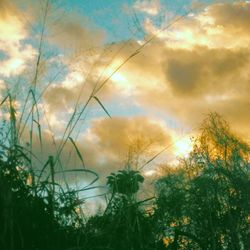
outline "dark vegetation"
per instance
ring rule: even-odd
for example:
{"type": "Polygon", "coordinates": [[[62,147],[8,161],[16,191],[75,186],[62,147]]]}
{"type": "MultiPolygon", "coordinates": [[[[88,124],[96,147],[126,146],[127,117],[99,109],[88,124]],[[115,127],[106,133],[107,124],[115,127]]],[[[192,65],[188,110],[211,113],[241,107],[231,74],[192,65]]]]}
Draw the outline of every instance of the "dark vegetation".
{"type": "Polygon", "coordinates": [[[165,167],[165,174],[155,181],[156,196],[145,200],[138,199],[136,194],[144,180],[140,172],[128,167],[107,177],[107,184],[110,190],[106,209],[89,218],[85,217],[83,213],[84,203],[79,199],[77,190],[65,189],[55,182],[54,175],[53,157],[51,157],[40,172],[35,171],[31,164],[30,156],[19,143],[14,109],[9,98],[10,108],[10,122],[4,125],[1,131],[0,168],[0,249],[7,250],[43,250],[84,249],[91,250],[104,249],[119,250],[132,249],[137,250],[148,249],[233,249],[250,249],[250,199],[249,162],[250,150],[248,146],[232,134],[226,122],[218,114],[210,114],[202,124],[200,136],[196,139],[194,148],[188,158],[182,160],[177,168],[165,167]],[[42,180],[41,175],[45,169],[49,169],[48,177],[42,180]],[[144,205],[149,202],[152,204],[145,209],[144,205]]]}

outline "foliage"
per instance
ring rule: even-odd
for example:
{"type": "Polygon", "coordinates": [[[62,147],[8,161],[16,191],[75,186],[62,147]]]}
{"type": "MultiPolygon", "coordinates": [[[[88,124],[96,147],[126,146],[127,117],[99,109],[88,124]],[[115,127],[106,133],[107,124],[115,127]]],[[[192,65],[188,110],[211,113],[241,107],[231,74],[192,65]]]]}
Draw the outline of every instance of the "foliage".
{"type": "Polygon", "coordinates": [[[153,221],[151,217],[145,213],[141,206],[145,201],[137,201],[133,196],[139,191],[139,184],[143,182],[144,178],[139,172],[129,169],[120,170],[116,173],[111,173],[111,175],[107,177],[107,184],[111,190],[111,196],[105,213],[101,216],[95,216],[87,222],[88,232],[92,232],[89,238],[94,240],[89,242],[87,249],[99,249],[107,246],[111,249],[119,249],[123,250],[130,249],[146,250],[153,249],[158,249],[157,245],[161,245],[155,240],[152,228],[153,226],[153,221]]]}
{"type": "MultiPolygon", "coordinates": [[[[71,245],[71,239],[77,228],[82,224],[82,220],[76,213],[76,209],[79,205],[76,193],[72,191],[65,192],[61,186],[55,182],[53,165],[50,165],[50,175],[42,181],[41,177],[42,173],[48,164],[45,164],[44,169],[37,175],[32,164],[29,152],[23,147],[19,143],[18,131],[16,121],[16,112],[12,104],[12,98],[10,94],[8,98],[10,114],[10,120],[4,124],[4,128],[1,133],[0,154],[0,249],[6,250],[37,249],[68,249],[71,245]]],[[[48,162],[51,163],[52,156],[48,162]]]]}
{"type": "Polygon", "coordinates": [[[249,201],[250,187],[249,171],[250,167],[249,161],[250,151],[247,145],[234,136],[230,131],[226,122],[216,114],[211,114],[204,122],[202,129],[201,136],[197,139],[196,144],[192,153],[179,172],[165,176],[157,182],[158,197],[157,202],[156,217],[159,224],[159,234],[166,238],[170,241],[167,249],[249,249],[250,245],[249,237],[250,237],[249,223],[250,205],[249,201]],[[161,228],[165,228],[166,231],[162,234],[161,228]]]}
{"type": "Polygon", "coordinates": [[[144,179],[142,175],[140,175],[139,171],[129,170],[124,169],[126,170],[119,170],[118,173],[111,173],[111,175],[107,177],[108,181],[107,180],[107,184],[111,189],[113,193],[118,193],[130,196],[136,193],[139,189],[139,183],[143,183],[144,179]]]}
{"type": "MultiPolygon", "coordinates": [[[[0,249],[60,249],[68,244],[66,239],[69,235],[65,232],[66,228],[63,224],[61,219],[57,219],[65,216],[69,217],[67,213],[59,209],[59,203],[53,198],[52,194],[49,190],[49,183],[40,183],[35,186],[31,185],[30,184],[31,173],[21,165],[23,162],[13,154],[12,154],[5,160],[0,160],[0,221],[1,225],[0,232],[1,237],[0,244],[0,249]],[[45,188],[47,195],[40,191],[45,188]]],[[[73,221],[70,226],[71,230],[75,231],[73,221]]],[[[70,212],[72,215],[72,210],[70,212]]]]}

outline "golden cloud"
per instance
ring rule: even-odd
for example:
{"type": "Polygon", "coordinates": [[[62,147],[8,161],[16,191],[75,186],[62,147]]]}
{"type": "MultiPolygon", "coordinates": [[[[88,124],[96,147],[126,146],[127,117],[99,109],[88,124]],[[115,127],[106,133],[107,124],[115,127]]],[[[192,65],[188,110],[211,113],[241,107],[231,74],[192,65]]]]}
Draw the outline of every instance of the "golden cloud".
{"type": "MultiPolygon", "coordinates": [[[[250,77],[249,72],[250,61],[249,32],[246,25],[250,15],[249,2],[238,2],[231,4],[214,4],[209,6],[201,12],[190,15],[173,25],[170,30],[161,32],[134,57],[127,61],[119,71],[112,76],[106,87],[101,92],[108,100],[113,101],[115,96],[121,98],[121,102],[126,99],[128,95],[138,104],[145,109],[155,107],[165,112],[186,125],[193,125],[198,123],[207,112],[218,111],[234,124],[238,123],[237,127],[243,131],[247,129],[250,121],[249,114],[250,108],[248,98],[250,77]]],[[[46,103],[51,106],[53,110],[68,107],[69,103],[73,104],[88,73],[89,65],[95,65],[92,76],[88,80],[83,95],[86,97],[93,87],[96,80],[102,74],[103,79],[109,75],[142,45],[143,41],[131,41],[109,45],[106,52],[100,51],[91,58],[91,62],[83,72],[82,79],[73,77],[57,85],[53,85],[48,91],[45,97],[46,103]],[[96,63],[95,59],[101,55],[101,59],[97,59],[102,63],[96,63]]],[[[147,30],[150,33],[158,30],[147,30]]],[[[82,102],[87,99],[82,98],[82,102]]]]}
{"type": "MultiPolygon", "coordinates": [[[[75,142],[85,161],[86,168],[96,172],[102,176],[106,176],[112,172],[124,168],[129,159],[133,168],[140,167],[140,164],[144,163],[165,147],[172,143],[172,138],[171,131],[167,129],[163,122],[159,120],[154,120],[144,117],[114,117],[111,119],[99,119],[93,120],[88,130],[79,137],[75,142]]],[[[39,169],[45,164],[50,154],[56,156],[58,147],[62,142],[60,138],[54,137],[54,141],[51,132],[44,131],[42,139],[44,147],[42,151],[40,141],[37,135],[34,134],[32,152],[40,161],[36,162],[39,169]]],[[[83,168],[82,164],[72,143],[68,140],[64,148],[60,158],[62,164],[60,167],[58,164],[56,168],[58,172],[61,168],[66,169],[83,168]]],[[[23,135],[22,141],[25,141],[25,138],[29,138],[29,134],[28,133],[23,135]]],[[[92,177],[94,176],[89,176],[87,179],[92,177]]]]}
{"type": "Polygon", "coordinates": [[[214,5],[209,8],[208,7],[207,15],[212,16],[214,19],[214,25],[223,27],[223,28],[231,33],[232,32],[236,34],[242,35],[243,34],[250,34],[249,26],[250,20],[250,5],[249,1],[240,1],[232,4],[229,3],[225,4],[220,4],[214,5]]]}
{"type": "Polygon", "coordinates": [[[28,37],[28,33],[26,29],[25,24],[19,11],[16,6],[12,4],[8,1],[1,1],[0,5],[1,9],[0,18],[0,50],[5,56],[0,62],[0,75],[7,77],[19,75],[21,73],[27,68],[27,64],[30,60],[34,59],[36,53],[32,46],[28,45],[22,45],[23,40],[28,37]]]}
{"type": "MultiPolygon", "coordinates": [[[[133,86],[132,95],[135,101],[146,108],[156,107],[188,125],[198,124],[206,113],[213,111],[219,112],[239,130],[244,131],[248,129],[250,121],[249,110],[249,88],[250,77],[249,73],[250,62],[249,31],[246,27],[250,14],[250,2],[238,2],[231,4],[215,4],[208,7],[202,12],[187,17],[172,27],[170,31],[162,32],[135,57],[130,60],[119,72],[127,81],[128,87],[133,86]]],[[[123,50],[120,54],[120,58],[126,58],[141,45],[137,42],[130,42],[131,46],[123,50]]]]}
{"type": "Polygon", "coordinates": [[[248,48],[234,50],[224,49],[210,49],[206,47],[195,47],[193,50],[173,49],[166,50],[165,58],[165,63],[161,65],[163,70],[164,80],[160,75],[159,77],[165,83],[166,87],[161,90],[155,89],[154,93],[147,91],[141,91],[137,99],[146,106],[155,106],[165,111],[172,116],[191,126],[198,124],[203,118],[204,114],[212,111],[216,111],[220,113],[234,125],[236,129],[247,131],[250,121],[250,106],[248,94],[250,90],[249,84],[250,80],[250,75],[247,73],[250,66],[250,49],[248,48]]]}
{"type": "MultiPolygon", "coordinates": [[[[157,37],[165,42],[166,46],[173,48],[179,48],[192,49],[193,46],[206,46],[212,48],[226,48],[245,47],[249,45],[250,39],[248,26],[249,20],[249,2],[240,1],[233,3],[227,3],[213,4],[208,6],[202,11],[195,10],[195,13],[189,13],[186,17],[180,18],[177,22],[175,18],[171,21],[172,25],[166,30],[163,31],[152,23],[149,18],[145,24],[145,30],[150,34],[157,34],[157,37]]],[[[169,26],[169,23],[163,24],[162,27],[169,26]]]]}
{"type": "Polygon", "coordinates": [[[171,87],[174,94],[181,95],[192,97],[197,94],[200,98],[205,95],[214,95],[231,94],[234,90],[237,83],[237,90],[248,85],[246,80],[244,74],[249,66],[250,60],[250,50],[244,49],[235,50],[223,49],[210,49],[206,47],[196,47],[191,50],[167,50],[165,55],[166,59],[166,62],[163,66],[167,82],[171,87]]]}

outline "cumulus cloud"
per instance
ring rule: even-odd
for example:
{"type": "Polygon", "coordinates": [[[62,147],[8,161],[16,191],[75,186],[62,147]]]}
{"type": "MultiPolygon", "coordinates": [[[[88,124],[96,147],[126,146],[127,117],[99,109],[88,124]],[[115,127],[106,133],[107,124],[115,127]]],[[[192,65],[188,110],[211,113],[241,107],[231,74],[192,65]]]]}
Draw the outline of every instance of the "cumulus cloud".
{"type": "MultiPolygon", "coordinates": [[[[249,2],[239,1],[241,2],[213,4],[208,6],[202,11],[191,12],[187,16],[180,19],[176,22],[174,18],[171,27],[164,31],[163,32],[148,19],[145,25],[145,30],[150,34],[156,34],[160,39],[164,40],[168,47],[190,49],[194,46],[206,46],[212,48],[230,48],[248,46],[250,41],[249,32],[247,25],[249,21],[249,2]]],[[[164,26],[169,24],[169,23],[161,25],[164,26]]]]}
{"type": "Polygon", "coordinates": [[[23,72],[27,67],[29,61],[33,59],[36,53],[32,46],[27,44],[25,45],[21,42],[28,37],[28,32],[26,28],[20,13],[16,6],[12,4],[8,1],[1,1],[0,5],[1,9],[0,18],[0,52],[2,53],[2,57],[0,57],[0,74],[5,77],[16,76],[23,72]]]}
{"type": "MultiPolygon", "coordinates": [[[[127,88],[132,90],[133,99],[145,108],[155,107],[174,117],[184,124],[192,126],[199,123],[206,113],[213,111],[219,112],[235,126],[239,131],[246,131],[249,126],[249,112],[250,108],[248,98],[250,76],[248,72],[250,61],[249,32],[246,28],[250,14],[250,2],[239,2],[231,4],[216,4],[208,6],[204,11],[191,15],[176,23],[170,30],[157,33],[155,39],[142,50],[138,55],[128,62],[118,73],[126,80],[127,88]]],[[[133,41],[119,54],[120,58],[126,58],[140,46],[141,42],[133,41]]]]}
{"type": "MultiPolygon", "coordinates": [[[[172,143],[172,138],[171,131],[166,127],[162,121],[158,120],[154,120],[144,117],[114,117],[111,119],[97,119],[92,121],[89,129],[80,136],[75,142],[84,159],[86,168],[96,172],[102,177],[101,182],[104,181],[103,177],[105,177],[112,172],[124,168],[129,161],[134,169],[136,168],[159,152],[163,148],[172,143]]],[[[58,147],[62,142],[60,138],[54,137],[54,141],[51,133],[44,131],[42,140],[44,145],[47,145],[42,150],[39,138],[34,135],[33,142],[33,147],[32,151],[41,162],[37,162],[38,167],[42,167],[50,155],[56,155],[58,147]]],[[[68,140],[60,157],[63,169],[83,168],[82,164],[72,143],[68,140]]],[[[91,174],[84,180],[87,181],[93,177],[91,174]]],[[[23,141],[28,138],[28,134],[23,136],[23,141]]],[[[57,167],[57,171],[62,168],[58,165],[57,167]]]]}
{"type": "Polygon", "coordinates": [[[134,169],[136,168],[146,161],[172,142],[171,131],[166,127],[162,121],[143,117],[114,117],[111,119],[105,119],[105,118],[93,120],[88,130],[78,140],[79,145],[83,148],[83,154],[93,160],[88,163],[88,158],[87,160],[87,165],[94,168],[99,173],[101,173],[105,176],[111,172],[116,171],[126,166],[129,161],[134,169]]]}
{"type": "MultiPolygon", "coordinates": [[[[250,119],[249,86],[250,78],[249,71],[250,61],[249,32],[247,27],[250,2],[238,2],[231,4],[216,4],[208,6],[204,11],[190,15],[174,25],[170,30],[161,32],[134,57],[130,60],[115,74],[111,78],[102,93],[106,100],[112,102],[117,95],[121,98],[119,102],[126,101],[127,95],[131,96],[136,104],[140,105],[145,110],[155,108],[186,125],[196,125],[208,111],[216,111],[221,113],[241,131],[248,130],[250,119]]],[[[132,145],[142,143],[149,144],[153,138],[159,137],[159,141],[151,148],[150,152],[155,152],[169,142],[168,131],[160,125],[145,118],[120,118],[94,120],[88,131],[88,137],[82,138],[81,151],[89,159],[87,164],[108,174],[109,170],[120,167],[132,145]],[[103,157],[95,157],[101,153],[103,157]]],[[[109,75],[142,45],[143,41],[135,41],[131,40],[110,45],[107,54],[100,50],[86,61],[72,64],[67,76],[59,82],[53,85],[47,90],[44,100],[51,115],[59,111],[69,111],[73,106],[80,91],[83,90],[81,102],[82,104],[101,75],[103,80],[109,75]],[[95,66],[91,77],[87,78],[88,73],[93,64],[95,66]],[[85,68],[82,72],[74,71],[74,66],[85,68]]],[[[71,28],[67,27],[68,23],[62,23],[67,37],[61,36],[54,42],[59,43],[69,38],[71,28]]],[[[76,29],[72,29],[75,33],[83,31],[84,27],[77,24],[76,29]]],[[[147,31],[151,34],[157,31],[157,27],[151,26],[147,31]]]]}
{"type": "MultiPolygon", "coordinates": [[[[126,93],[130,95],[136,104],[140,105],[145,109],[154,107],[162,111],[186,125],[197,125],[208,112],[215,111],[219,112],[237,128],[241,131],[246,131],[249,123],[249,112],[250,108],[248,99],[250,77],[248,71],[250,64],[250,48],[247,42],[250,38],[243,24],[249,16],[245,14],[249,9],[249,2],[239,2],[232,4],[216,4],[209,6],[203,11],[187,17],[172,27],[170,31],[163,31],[136,56],[127,62],[110,81],[106,90],[111,101],[114,96],[120,95],[121,99],[126,99],[126,93]],[[233,20],[239,18],[233,15],[242,12],[242,18],[234,23],[233,27],[229,26],[226,17],[230,16],[233,20]],[[224,26],[222,20],[226,21],[224,26]],[[237,39],[234,38],[237,32],[237,39]]],[[[112,45],[113,53],[119,51],[114,61],[120,63],[140,47],[142,41],[130,41],[112,45]]],[[[108,56],[112,57],[112,53],[108,56]]]]}
{"type": "Polygon", "coordinates": [[[188,95],[192,97],[197,94],[199,97],[209,95],[207,94],[213,95],[226,94],[234,90],[236,82],[238,90],[243,84],[243,88],[247,83],[244,78],[244,73],[247,69],[249,67],[250,51],[239,49],[240,50],[218,49],[209,49],[206,47],[198,47],[191,50],[166,50],[166,62],[163,66],[168,84],[170,85],[174,93],[178,95],[188,95]]]}
{"type": "MultiPolygon", "coordinates": [[[[46,111],[51,114],[65,111],[70,112],[74,109],[77,101],[79,105],[85,104],[96,86],[100,86],[103,81],[100,77],[101,73],[101,69],[96,70],[98,71],[91,72],[91,64],[86,66],[86,62],[82,63],[81,62],[73,63],[68,67],[68,73],[65,77],[61,82],[56,82],[49,87],[45,93],[43,98],[46,106],[47,107],[46,111]],[[75,66],[78,67],[82,67],[81,71],[75,70],[75,66]]],[[[101,93],[98,93],[98,97],[104,100],[113,93],[110,85],[106,84],[102,89],[101,93]]],[[[93,98],[92,101],[93,104],[93,98]]]]}
{"type": "Polygon", "coordinates": [[[236,33],[240,34],[244,33],[248,34],[250,33],[249,29],[250,17],[249,12],[250,14],[250,6],[249,1],[239,1],[241,2],[236,2],[232,4],[226,3],[228,4],[220,4],[214,5],[209,8],[208,7],[207,15],[212,16],[214,19],[214,25],[217,26],[221,26],[226,30],[236,33]]]}
{"type": "Polygon", "coordinates": [[[56,2],[50,2],[47,11],[45,23],[45,27],[43,25],[46,2],[41,2],[25,0],[11,2],[9,1],[1,1],[0,26],[0,76],[7,78],[15,76],[20,76],[31,79],[34,78],[36,64],[38,53],[40,62],[38,71],[39,83],[39,87],[46,85],[49,81],[50,89],[46,92],[45,101],[46,111],[51,120],[56,120],[55,111],[71,110],[79,94],[79,89],[83,90],[81,101],[84,102],[93,88],[94,82],[93,75],[85,84],[84,81],[93,63],[95,51],[95,47],[103,44],[104,32],[98,29],[84,17],[81,17],[74,11],[66,13],[61,7],[56,6],[56,2]],[[40,53],[39,51],[40,41],[42,41],[40,53]],[[41,38],[43,27],[44,29],[43,37],[41,38]],[[51,50],[56,48],[56,52],[51,50]],[[61,81],[56,81],[58,77],[61,81]],[[66,54],[62,55],[63,51],[66,54]],[[58,74],[59,76],[54,78],[58,74]]]}
{"type": "MultiPolygon", "coordinates": [[[[79,104],[85,104],[92,92],[94,88],[98,89],[101,87],[97,94],[98,97],[103,101],[110,101],[114,98],[118,99],[131,94],[134,89],[129,77],[121,72],[114,73],[118,67],[120,67],[129,55],[133,53],[135,48],[139,46],[137,42],[133,41],[128,41],[115,44],[111,44],[99,49],[95,50],[95,53],[86,55],[80,53],[76,58],[67,58],[64,63],[68,65],[68,71],[65,77],[59,81],[52,84],[50,86],[47,90],[44,96],[44,100],[51,112],[62,111],[66,109],[69,110],[75,105],[77,99],[79,98],[79,104]]],[[[123,66],[127,69],[127,63],[123,66]]],[[[142,68],[139,72],[143,72],[142,68]]],[[[149,65],[147,69],[150,69],[149,65]]]]}
{"type": "Polygon", "coordinates": [[[154,16],[158,14],[160,10],[160,1],[158,0],[137,0],[134,4],[133,6],[135,10],[146,13],[146,14],[154,16]]]}
{"type": "MultiPolygon", "coordinates": [[[[47,91],[44,97],[45,101],[48,103],[48,107],[47,112],[53,112],[65,110],[70,110],[70,108],[73,108],[74,102],[78,96],[77,92],[74,87],[70,88],[67,87],[62,84],[55,84],[50,87],[49,91],[47,91]]],[[[65,79],[66,82],[69,83],[69,80],[65,79]]],[[[81,88],[79,84],[77,88],[81,88]]],[[[73,80],[72,85],[75,83],[73,80]]]]}
{"type": "Polygon", "coordinates": [[[93,49],[98,46],[102,45],[104,38],[105,34],[103,30],[98,29],[85,18],[80,16],[76,13],[72,13],[68,14],[58,14],[62,16],[59,22],[53,23],[51,24],[50,31],[52,35],[49,40],[52,43],[58,45],[63,49],[87,50],[93,49]]]}
{"type": "Polygon", "coordinates": [[[150,146],[153,144],[157,144],[153,146],[156,150],[170,142],[170,138],[165,127],[160,123],[145,117],[133,117],[129,118],[123,117],[116,117],[112,119],[106,119],[96,120],[93,124],[91,131],[95,136],[98,142],[98,145],[104,149],[99,152],[104,152],[104,155],[111,155],[115,158],[124,157],[128,152],[130,147],[134,147],[137,143],[142,144],[141,147],[150,146]]]}

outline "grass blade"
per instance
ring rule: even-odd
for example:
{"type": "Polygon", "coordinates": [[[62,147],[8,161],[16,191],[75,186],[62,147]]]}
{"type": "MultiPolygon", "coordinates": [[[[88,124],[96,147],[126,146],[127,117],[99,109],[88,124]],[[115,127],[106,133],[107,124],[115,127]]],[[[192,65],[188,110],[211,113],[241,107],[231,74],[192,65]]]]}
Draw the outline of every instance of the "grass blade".
{"type": "Polygon", "coordinates": [[[76,144],[72,138],[70,136],[69,139],[73,145],[79,158],[80,159],[84,169],[86,168],[85,165],[83,158],[76,144]]]}
{"type": "Polygon", "coordinates": [[[10,95],[7,95],[0,104],[0,106],[2,106],[9,96],[10,95]]]}
{"type": "Polygon", "coordinates": [[[112,118],[104,106],[99,99],[95,96],[92,97],[98,102],[98,103],[109,117],[112,118]]]}
{"type": "Polygon", "coordinates": [[[41,126],[39,122],[34,119],[33,121],[37,124],[38,129],[39,141],[40,141],[41,149],[43,148],[42,139],[41,126]]]}

